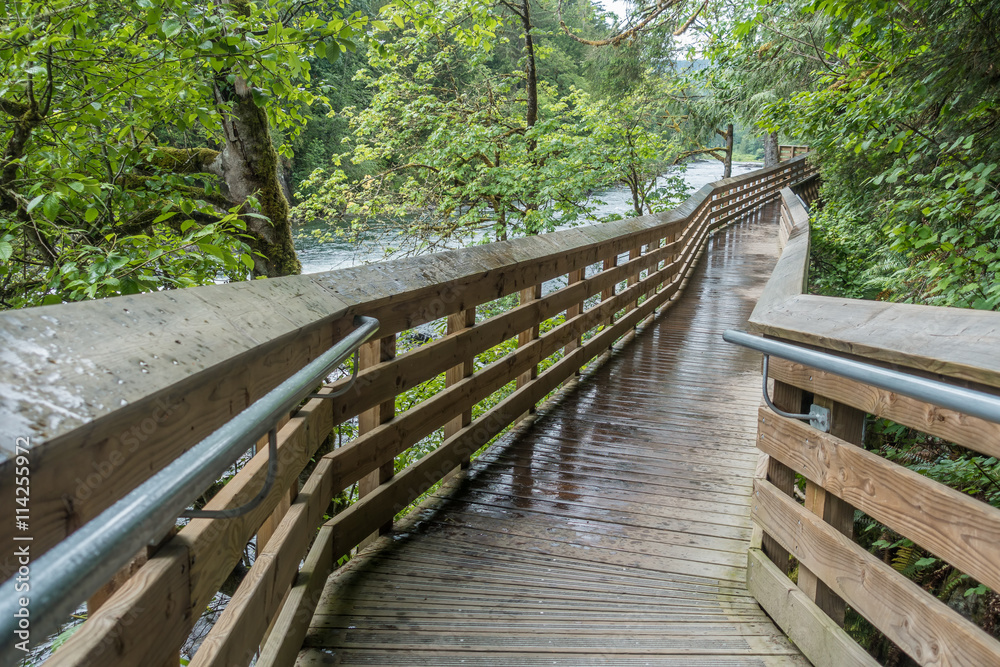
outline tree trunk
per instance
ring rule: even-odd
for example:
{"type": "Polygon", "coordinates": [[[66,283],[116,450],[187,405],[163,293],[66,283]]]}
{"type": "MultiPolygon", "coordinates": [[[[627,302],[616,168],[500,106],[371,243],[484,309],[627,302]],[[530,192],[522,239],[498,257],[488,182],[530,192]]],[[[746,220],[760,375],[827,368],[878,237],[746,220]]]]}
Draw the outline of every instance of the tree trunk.
{"type": "Polygon", "coordinates": [[[643,214],[642,201],[640,197],[641,180],[641,176],[637,174],[635,169],[631,167],[631,174],[628,180],[628,184],[630,188],[633,201],[633,207],[639,217],[643,214]]]}
{"type": "Polygon", "coordinates": [[[723,178],[730,178],[732,175],[732,163],[734,140],[734,127],[732,123],[727,125],[725,136],[725,150],[724,173],[723,178]]]}
{"type": "Polygon", "coordinates": [[[763,135],[764,155],[764,167],[769,167],[777,165],[779,161],[778,136],[776,132],[763,135]]]}
{"type": "Polygon", "coordinates": [[[526,67],[526,99],[527,103],[526,118],[526,125],[529,129],[536,123],[538,114],[537,72],[530,14],[530,5],[529,0],[522,0],[520,17],[525,34],[525,51],[527,60],[526,67]]]}
{"type": "Polygon", "coordinates": [[[278,171],[278,156],[272,143],[266,112],[254,102],[249,86],[238,75],[231,85],[221,76],[216,83],[216,99],[221,108],[230,103],[231,111],[222,113],[225,144],[222,153],[222,171],[230,196],[235,203],[243,203],[251,195],[256,195],[260,205],[259,212],[270,220],[246,217],[247,231],[252,237],[249,243],[252,249],[264,256],[254,256],[254,275],[272,277],[301,273],[301,266],[294,248],[289,217],[289,207],[281,186],[278,171]]]}

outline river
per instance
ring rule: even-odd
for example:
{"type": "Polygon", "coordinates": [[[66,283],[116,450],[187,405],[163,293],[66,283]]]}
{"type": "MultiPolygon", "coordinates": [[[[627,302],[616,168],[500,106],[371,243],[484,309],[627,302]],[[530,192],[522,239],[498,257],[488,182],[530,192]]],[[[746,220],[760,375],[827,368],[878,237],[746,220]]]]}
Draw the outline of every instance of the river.
{"type": "MultiPolygon", "coordinates": [[[[315,222],[307,225],[300,225],[295,230],[295,246],[302,265],[303,273],[314,273],[385,260],[384,246],[386,235],[362,237],[358,242],[342,241],[318,241],[309,233],[325,226],[325,222],[315,222]]],[[[592,203],[597,202],[594,215],[600,217],[616,213],[624,215],[632,209],[631,193],[625,185],[620,185],[596,192],[592,196],[592,203]]],[[[722,164],[714,159],[689,163],[682,176],[691,194],[707,184],[722,178],[722,164]]],[[[760,168],[761,163],[737,162],[733,164],[733,176],[760,168]]]]}

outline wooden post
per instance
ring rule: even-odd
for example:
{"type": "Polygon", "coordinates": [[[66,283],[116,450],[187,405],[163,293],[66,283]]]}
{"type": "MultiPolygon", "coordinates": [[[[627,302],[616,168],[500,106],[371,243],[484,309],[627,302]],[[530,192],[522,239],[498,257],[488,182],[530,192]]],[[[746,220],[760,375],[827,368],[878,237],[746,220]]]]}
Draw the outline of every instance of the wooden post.
{"type": "MultiPolygon", "coordinates": [[[[583,313],[583,302],[570,306],[566,311],[565,316],[566,322],[583,313]]],[[[573,271],[568,273],[568,285],[572,285],[584,280],[586,268],[573,271]]],[[[567,343],[564,349],[564,355],[568,355],[582,344],[582,337],[579,336],[567,343]]],[[[577,375],[579,374],[579,370],[577,370],[577,375]]]]}
{"type": "MultiPolygon", "coordinates": [[[[475,326],[476,311],[474,307],[448,315],[447,326],[447,333],[451,334],[475,326]]],[[[446,375],[446,387],[449,387],[472,375],[474,371],[474,357],[470,357],[463,362],[447,370],[446,375]]],[[[447,439],[471,423],[472,419],[472,409],[470,408],[444,425],[444,437],[447,439]]],[[[446,476],[446,479],[462,469],[467,469],[470,464],[470,458],[465,458],[458,467],[446,476]]]]}
{"type": "MultiPolygon", "coordinates": [[[[395,358],[396,352],[396,337],[394,334],[362,345],[359,356],[360,370],[364,370],[385,361],[395,358]]],[[[359,414],[359,436],[369,432],[392,419],[395,415],[395,397],[359,414]]],[[[394,474],[394,459],[390,459],[359,481],[359,498],[367,495],[392,478],[394,474]]],[[[392,528],[392,522],[389,521],[360,543],[359,549],[363,547],[392,528]]]]}
{"type": "Polygon", "coordinates": [[[725,144],[725,152],[724,173],[723,178],[731,178],[732,174],[732,164],[734,144],[734,125],[730,122],[727,126],[724,136],[725,144]]]}
{"type": "MultiPolygon", "coordinates": [[[[616,290],[616,285],[612,284],[601,292],[601,302],[605,301],[614,297],[616,290]]],[[[617,266],[618,258],[617,254],[603,260],[603,271],[607,271],[617,266]]],[[[600,323],[606,326],[612,325],[615,321],[615,316],[613,312],[607,321],[600,323]]]]}
{"type": "MultiPolygon", "coordinates": [[[[157,550],[179,531],[173,527],[168,533],[157,545],[145,547],[134,557],[132,561],[120,570],[103,586],[87,600],[87,610],[88,616],[92,615],[111,598],[114,593],[128,582],[155,554],[157,550]]],[[[176,652],[161,663],[160,667],[175,667],[179,664],[180,652],[176,652]]]]}
{"type": "MultiPolygon", "coordinates": [[[[853,539],[854,507],[812,482],[807,482],[805,507],[845,535],[853,539]]],[[[831,410],[831,434],[853,444],[863,445],[863,437],[865,413],[859,410],[823,397],[817,397],[813,400],[817,405],[831,410]]],[[[839,625],[843,627],[845,614],[845,602],[807,568],[800,564],[798,584],[805,594],[811,599],[833,620],[839,625]]]]}
{"type": "MultiPolygon", "coordinates": [[[[542,288],[541,283],[519,291],[519,302],[522,305],[541,298],[542,288]]],[[[525,346],[538,338],[540,334],[539,324],[537,322],[534,326],[518,335],[518,347],[525,346]]],[[[515,387],[520,388],[536,378],[538,374],[538,366],[534,365],[527,371],[518,376],[515,387]]],[[[527,411],[530,414],[535,412],[535,404],[527,411]]]]}
{"type": "MultiPolygon", "coordinates": [[[[258,530],[256,545],[257,553],[261,552],[288,510],[297,497],[299,483],[295,481],[268,518],[265,519],[258,530]]],[[[257,442],[257,452],[267,450],[269,443],[269,436],[265,436],[257,442]]],[[[291,415],[284,415],[275,426],[278,432],[289,422],[291,415]]]]}
{"type": "MultiPolygon", "coordinates": [[[[675,270],[665,278],[665,282],[658,286],[658,289],[675,281],[680,270],[676,267],[675,270]]],[[[671,264],[676,261],[680,255],[675,249],[665,258],[664,267],[668,264],[671,264]]],[[[665,237],[665,245],[669,245],[675,243],[678,235],[674,233],[665,237]]]]}
{"type": "MultiPolygon", "coordinates": [[[[772,395],[772,400],[777,407],[783,410],[797,413],[802,412],[803,392],[794,386],[775,380],[772,395]]],[[[766,479],[789,496],[794,496],[795,475],[791,469],[773,457],[769,457],[766,479]]],[[[791,572],[790,553],[769,535],[765,532],[762,537],[762,550],[777,567],[787,575],[791,572]]],[[[800,578],[802,569],[800,565],[800,578]]]]}
{"type": "MultiPolygon", "coordinates": [[[[639,258],[642,254],[642,247],[640,246],[630,250],[629,255],[629,260],[631,261],[639,258]]],[[[639,279],[639,274],[634,274],[629,276],[627,284],[630,287],[638,283],[639,279]]],[[[636,308],[638,304],[637,300],[629,303],[626,307],[626,313],[636,308]]]]}
{"type": "Polygon", "coordinates": [[[298,487],[297,483],[290,487],[272,513],[258,529],[256,547],[258,554],[262,550],[273,535],[282,519],[296,499],[298,494],[298,487]]]}

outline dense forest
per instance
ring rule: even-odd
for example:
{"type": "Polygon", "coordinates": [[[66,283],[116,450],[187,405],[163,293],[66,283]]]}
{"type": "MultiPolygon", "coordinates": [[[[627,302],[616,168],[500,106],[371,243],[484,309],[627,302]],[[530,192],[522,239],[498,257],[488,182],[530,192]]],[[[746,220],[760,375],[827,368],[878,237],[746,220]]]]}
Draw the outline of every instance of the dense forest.
{"type": "Polygon", "coordinates": [[[816,289],[853,296],[994,309],[1000,301],[995,275],[997,256],[996,6],[938,1],[892,8],[880,3],[790,2],[750,5],[659,3],[621,19],[589,1],[398,3],[235,2],[212,5],[170,0],[111,4],[56,1],[8,3],[0,37],[3,78],[0,102],[4,147],[0,172],[0,306],[8,308],[298,272],[293,240],[295,221],[329,220],[329,234],[349,235],[374,223],[402,226],[418,252],[448,238],[502,238],[539,232],[588,216],[587,194],[613,181],[629,185],[635,215],[676,204],[677,187],[656,192],[655,179],[668,165],[703,155],[723,159],[728,126],[735,125],[735,153],[755,159],[781,135],[812,146],[824,173],[824,210],[816,222],[816,289]]]}
{"type": "MultiPolygon", "coordinates": [[[[498,239],[541,232],[588,216],[587,194],[602,184],[625,182],[633,193],[633,215],[668,208],[679,200],[676,183],[660,193],[655,180],[667,165],[704,152],[726,161],[723,134],[733,115],[715,105],[701,67],[676,67],[684,57],[666,23],[605,48],[593,45],[624,27],[616,16],[585,0],[563,5],[457,0],[423,4],[401,3],[232,2],[214,5],[186,2],[85,3],[57,1],[9,4],[0,37],[3,78],[0,104],[5,142],[1,177],[0,306],[10,308],[299,272],[293,241],[295,221],[329,220],[329,235],[352,235],[375,223],[406,228],[411,252],[427,252],[442,240],[478,235],[498,239]]],[[[741,126],[736,151],[759,147],[758,130],[741,126]]]]}
{"type": "MultiPolygon", "coordinates": [[[[320,239],[352,239],[380,225],[405,230],[403,252],[429,252],[447,242],[483,242],[541,233],[572,222],[594,222],[590,193],[611,183],[625,184],[631,194],[630,216],[668,210],[685,196],[679,180],[657,178],[688,159],[718,158],[720,177],[734,158],[775,162],[778,140],[810,145],[824,183],[813,216],[811,290],[820,294],[994,310],[1000,309],[1000,69],[1000,4],[986,1],[783,0],[731,3],[724,0],[636,2],[622,18],[587,0],[395,0],[227,2],[51,0],[11,1],[0,4],[0,133],[0,308],[8,309],[299,273],[294,238],[303,223],[322,221],[320,239]]],[[[1000,596],[859,512],[855,532],[860,543],[995,635],[1000,631],[1000,596]]],[[[999,507],[1000,463],[883,420],[869,421],[867,448],[999,507]]],[[[906,657],[855,613],[847,629],[880,659],[895,665],[906,657]]]]}

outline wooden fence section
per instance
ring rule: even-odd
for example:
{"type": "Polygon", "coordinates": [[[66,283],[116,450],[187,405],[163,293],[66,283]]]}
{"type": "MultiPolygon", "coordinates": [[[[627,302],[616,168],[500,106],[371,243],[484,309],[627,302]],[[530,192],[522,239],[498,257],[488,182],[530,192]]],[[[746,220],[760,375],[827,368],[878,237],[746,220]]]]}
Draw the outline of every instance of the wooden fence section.
{"type": "Polygon", "coordinates": [[[799,156],[807,154],[809,151],[809,146],[801,145],[779,145],[779,162],[793,159],[799,156]]]}
{"type": "MultiPolygon", "coordinates": [[[[815,665],[875,664],[841,629],[846,604],[865,617],[920,665],[1000,665],[1000,642],[855,543],[851,538],[856,508],[996,591],[1000,583],[1000,510],[878,456],[861,447],[866,414],[889,419],[988,456],[1000,455],[1000,425],[772,357],[769,370],[777,407],[799,413],[810,402],[831,409],[832,425],[828,434],[760,407],[757,440],[762,456],[754,489],[753,518],[763,533],[749,553],[748,588],[815,665]],[[791,492],[796,473],[806,479],[805,505],[798,504],[791,492]],[[789,555],[798,561],[798,586],[788,580],[789,555]]],[[[752,327],[768,336],[996,394],[1000,386],[1000,313],[820,297],[803,294],[808,272],[809,219],[806,206],[815,192],[815,182],[807,181],[782,193],[784,250],[750,321],[752,327]]]]}
{"type": "Polygon", "coordinates": [[[779,254],[772,242],[778,207],[776,203],[712,236],[685,291],[605,362],[562,389],[551,405],[539,409],[539,417],[507,434],[472,463],[469,474],[458,477],[410,512],[392,531],[328,577],[295,665],[356,665],[570,667],[644,665],[648,667],[801,666],[809,665],[746,591],[746,554],[751,534],[750,495],[757,456],[753,438],[759,394],[759,357],[741,348],[719,344],[719,332],[744,325],[779,254]]]}
{"type": "MultiPolygon", "coordinates": [[[[364,353],[356,387],[340,398],[308,401],[279,429],[279,476],[271,493],[254,511],[234,520],[194,520],[167,540],[91,613],[87,621],[46,665],[175,665],[178,651],[201,614],[241,558],[245,545],[257,534],[258,557],[191,664],[220,665],[247,664],[263,644],[259,664],[281,663],[295,639],[303,634],[322,581],[337,559],[392,520],[396,513],[679,292],[710,232],[777,198],[779,189],[806,176],[809,167],[799,159],[706,186],[673,212],[439,254],[319,274],[159,293],[1,313],[0,330],[17,357],[0,387],[0,419],[31,440],[33,554],[37,557],[318,355],[347,332],[354,314],[379,318],[381,340],[364,353]],[[396,336],[416,325],[450,317],[449,334],[404,354],[395,354],[396,336]],[[444,445],[392,477],[393,458],[441,427],[447,429],[444,445]],[[300,490],[298,478],[337,426],[359,416],[360,437],[320,457],[300,490]],[[445,372],[447,388],[412,408],[394,415],[394,397],[445,372]],[[332,495],[360,481],[365,497],[319,530],[332,495]],[[476,323],[475,307],[520,292],[521,305],[476,323]],[[475,357],[515,337],[517,350],[473,372],[475,357]],[[518,379],[516,390],[473,422],[471,408],[518,379]],[[541,285],[565,278],[567,284],[543,295],[541,285]],[[540,324],[564,316],[565,320],[541,334],[540,324]],[[541,373],[538,365],[550,358],[556,361],[541,373]]],[[[267,469],[266,451],[252,458],[206,506],[207,510],[237,507],[258,493],[267,469]]],[[[6,494],[13,478],[5,461],[0,479],[6,494]]],[[[0,539],[10,539],[11,526],[1,526],[0,539]]]]}

